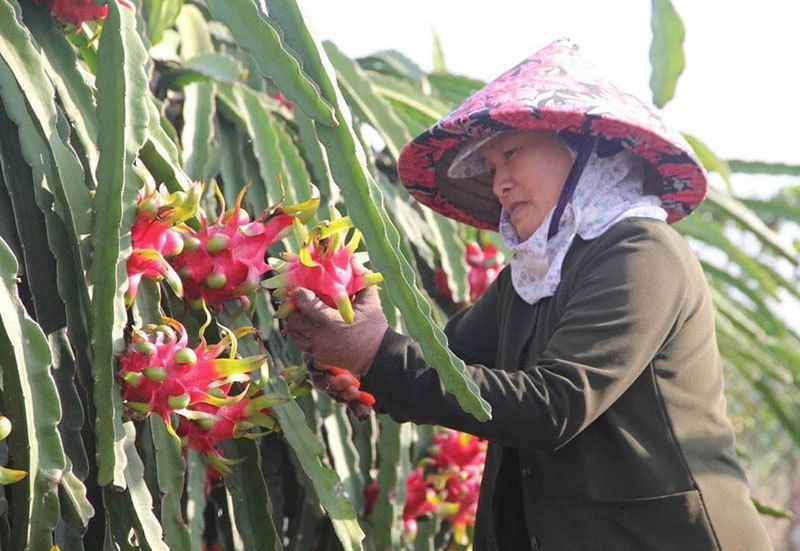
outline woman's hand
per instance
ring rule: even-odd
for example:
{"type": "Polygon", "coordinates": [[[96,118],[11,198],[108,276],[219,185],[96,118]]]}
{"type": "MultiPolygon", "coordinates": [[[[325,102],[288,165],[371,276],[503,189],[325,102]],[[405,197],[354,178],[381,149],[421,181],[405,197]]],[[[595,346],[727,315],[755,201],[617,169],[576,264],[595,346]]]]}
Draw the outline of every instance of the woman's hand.
{"type": "Polygon", "coordinates": [[[354,319],[352,324],[345,323],[337,310],[326,305],[313,292],[300,287],[289,294],[289,299],[293,301],[297,310],[286,318],[286,327],[288,334],[292,336],[300,349],[312,355],[318,368],[341,367],[347,369],[360,378],[366,373],[375,357],[385,334],[388,329],[388,324],[381,308],[377,286],[370,286],[358,293],[353,303],[354,319]]]}
{"type": "Polygon", "coordinates": [[[313,385],[320,390],[324,392],[334,401],[345,403],[357,420],[363,421],[369,418],[371,407],[374,403],[374,396],[359,390],[360,383],[351,372],[336,367],[329,370],[316,369],[310,355],[306,354],[309,371],[313,385]]]}

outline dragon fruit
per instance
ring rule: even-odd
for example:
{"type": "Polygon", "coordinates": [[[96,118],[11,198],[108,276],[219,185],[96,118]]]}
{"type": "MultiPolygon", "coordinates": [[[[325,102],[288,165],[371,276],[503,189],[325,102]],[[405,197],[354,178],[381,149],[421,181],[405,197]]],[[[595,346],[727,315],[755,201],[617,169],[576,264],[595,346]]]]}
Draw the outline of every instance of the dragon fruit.
{"type": "Polygon", "coordinates": [[[128,286],[125,296],[126,306],[132,306],[142,277],[158,280],[165,279],[178,296],[182,296],[183,290],[181,280],[165,258],[181,253],[184,247],[184,233],[190,229],[182,223],[197,213],[203,185],[197,183],[187,192],[177,192],[169,194],[164,186],[157,190],[153,184],[147,184],[140,192],[137,199],[137,215],[131,230],[132,250],[126,265],[128,280],[128,286]]]}
{"type": "Polygon", "coordinates": [[[195,348],[188,348],[188,336],[183,326],[176,320],[165,318],[168,325],[148,325],[143,332],[134,328],[131,343],[120,358],[118,376],[123,382],[123,400],[135,417],[144,418],[152,412],[161,416],[168,424],[170,414],[177,410],[185,410],[203,402],[218,406],[226,404],[231,382],[250,380],[245,374],[262,365],[267,357],[262,355],[239,359],[218,357],[231,343],[232,335],[210,347],[203,341],[195,348]]]}
{"type": "Polygon", "coordinates": [[[166,325],[148,325],[143,332],[134,328],[131,343],[120,358],[118,376],[122,381],[123,400],[130,414],[135,418],[141,419],[153,413],[161,416],[171,432],[171,413],[179,416],[177,435],[186,447],[196,449],[205,454],[212,466],[220,472],[227,473],[230,462],[222,457],[217,446],[224,440],[235,437],[257,437],[266,433],[252,431],[258,427],[275,431],[277,423],[271,415],[270,407],[285,402],[289,396],[265,393],[251,381],[250,372],[266,362],[266,356],[260,355],[235,359],[237,337],[252,330],[248,327],[237,333],[226,331],[226,337],[214,346],[208,346],[202,337],[200,344],[194,348],[188,347],[188,336],[183,326],[175,320],[165,317],[166,325]],[[232,350],[227,358],[218,357],[228,346],[232,350]],[[243,385],[244,389],[239,392],[233,391],[243,385]]]}
{"type": "Polygon", "coordinates": [[[480,486],[482,479],[487,446],[487,442],[472,435],[449,429],[434,435],[434,443],[429,450],[429,456],[424,462],[433,466],[435,472],[427,478],[442,498],[442,502],[439,511],[454,527],[454,537],[456,542],[462,545],[467,544],[467,527],[474,525],[480,486]]]}
{"type": "Polygon", "coordinates": [[[186,448],[194,449],[204,454],[213,468],[221,474],[230,474],[229,465],[236,463],[223,457],[218,447],[223,441],[233,438],[257,438],[267,433],[262,431],[254,432],[259,427],[272,431],[278,430],[278,424],[272,414],[270,407],[285,402],[288,398],[278,395],[265,393],[259,389],[252,393],[248,391],[231,398],[227,402],[219,406],[209,403],[199,403],[188,413],[182,415],[176,432],[186,448]]]}
{"type": "Polygon", "coordinates": [[[484,250],[475,242],[471,242],[466,245],[465,258],[470,268],[468,276],[468,281],[470,289],[470,298],[472,302],[476,301],[496,278],[503,266],[504,256],[490,243],[484,250]]]}
{"type": "Polygon", "coordinates": [[[410,473],[406,481],[406,502],[403,511],[403,520],[405,533],[412,536],[416,534],[417,530],[417,524],[416,519],[430,512],[437,512],[440,506],[441,500],[436,491],[426,482],[423,468],[417,468],[410,473]]]}
{"type": "MultiPolygon", "coordinates": [[[[491,244],[482,250],[478,243],[472,241],[466,244],[465,253],[465,260],[469,268],[468,281],[470,292],[470,301],[475,302],[495,279],[503,267],[504,255],[491,244]]],[[[434,273],[434,282],[438,293],[449,301],[453,300],[448,282],[447,273],[441,268],[434,273]]]]}
{"type": "Polygon", "coordinates": [[[319,204],[319,197],[294,205],[279,206],[265,211],[253,222],[241,206],[245,190],[241,191],[233,208],[220,215],[214,223],[209,224],[204,214],[200,213],[201,225],[200,230],[187,232],[183,252],[172,260],[173,266],[179,274],[184,286],[186,299],[195,307],[202,308],[203,303],[218,309],[224,302],[238,299],[246,306],[250,304],[249,298],[258,290],[261,276],[270,269],[264,258],[268,248],[288,233],[294,220],[306,222],[315,212],[319,204]]]}
{"type": "MultiPolygon", "coordinates": [[[[352,323],[354,318],[352,301],[356,293],[364,288],[382,281],[384,277],[380,273],[372,272],[363,265],[368,259],[367,252],[356,252],[361,239],[361,232],[353,227],[349,216],[321,222],[310,232],[298,222],[294,223],[295,233],[302,244],[299,254],[285,253],[281,255],[283,260],[270,259],[270,264],[279,274],[266,280],[265,287],[275,290],[272,295],[284,299],[289,290],[298,287],[303,287],[312,291],[327,305],[338,309],[345,323],[352,323]],[[349,242],[345,246],[344,242],[350,227],[354,230],[349,242]]],[[[276,318],[284,317],[295,309],[291,300],[287,300],[277,309],[276,318]]]]}
{"type": "MultiPolygon", "coordinates": [[[[95,21],[106,17],[108,13],[108,6],[99,4],[92,0],[34,0],[37,5],[43,5],[50,9],[52,17],[63,23],[67,23],[79,26],[86,22],[95,21]]],[[[118,0],[120,4],[129,9],[134,10],[133,4],[126,0],[118,0]]]]}

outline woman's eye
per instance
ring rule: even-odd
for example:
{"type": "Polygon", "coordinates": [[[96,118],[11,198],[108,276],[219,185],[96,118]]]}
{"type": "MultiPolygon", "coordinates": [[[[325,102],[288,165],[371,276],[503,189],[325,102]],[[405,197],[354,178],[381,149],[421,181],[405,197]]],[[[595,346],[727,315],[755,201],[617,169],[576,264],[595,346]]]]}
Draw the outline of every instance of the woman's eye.
{"type": "Polygon", "coordinates": [[[509,150],[504,153],[504,157],[507,162],[518,150],[518,148],[514,148],[509,150]]]}

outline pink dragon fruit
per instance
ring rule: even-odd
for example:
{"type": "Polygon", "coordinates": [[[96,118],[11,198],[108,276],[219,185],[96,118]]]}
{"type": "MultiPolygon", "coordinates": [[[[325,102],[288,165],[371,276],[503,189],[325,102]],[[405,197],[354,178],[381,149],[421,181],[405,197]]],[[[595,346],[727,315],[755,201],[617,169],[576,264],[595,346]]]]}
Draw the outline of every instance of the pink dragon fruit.
{"type": "Polygon", "coordinates": [[[158,280],[165,279],[178,296],[182,296],[183,290],[180,279],[165,258],[181,253],[184,246],[183,234],[189,228],[181,223],[196,214],[203,188],[198,182],[187,192],[176,192],[171,194],[162,186],[160,190],[149,184],[140,192],[137,201],[137,215],[131,230],[132,251],[126,263],[128,286],[125,296],[126,306],[132,306],[142,277],[158,280]]]}
{"type": "Polygon", "coordinates": [[[407,534],[412,536],[416,534],[417,530],[417,518],[431,512],[437,512],[440,506],[441,501],[435,490],[426,482],[423,469],[417,468],[411,472],[406,481],[406,502],[403,511],[403,515],[404,529],[407,534]]]}
{"type": "MultiPolygon", "coordinates": [[[[321,222],[310,233],[298,222],[294,223],[295,233],[302,244],[299,254],[287,253],[282,254],[283,261],[276,259],[270,259],[271,266],[280,274],[265,280],[265,287],[275,289],[273,296],[284,298],[289,289],[303,287],[312,291],[328,306],[337,308],[346,323],[353,323],[353,314],[352,301],[356,293],[362,289],[382,281],[384,277],[380,273],[372,272],[362,264],[368,260],[367,252],[356,252],[361,239],[361,233],[355,227],[350,241],[344,244],[349,229],[353,227],[349,216],[321,222]]],[[[290,299],[286,300],[276,312],[276,317],[282,318],[295,309],[290,299]]]]}
{"type": "Polygon", "coordinates": [[[266,356],[261,355],[235,359],[237,337],[252,329],[248,327],[238,333],[226,332],[226,337],[216,345],[208,346],[203,339],[197,347],[190,349],[185,328],[176,320],[164,318],[168,325],[147,326],[144,332],[134,329],[131,344],[120,357],[118,377],[123,381],[122,391],[124,403],[133,417],[141,419],[153,413],[161,416],[172,432],[170,416],[175,412],[179,417],[178,432],[184,445],[204,453],[213,467],[219,472],[228,473],[229,461],[222,457],[217,447],[223,440],[234,437],[259,437],[265,432],[251,432],[258,427],[275,431],[277,423],[271,415],[270,407],[288,401],[288,396],[265,393],[253,383],[249,373],[264,363],[266,356]],[[221,353],[229,346],[231,350],[229,358],[220,358],[221,353]],[[236,394],[232,390],[241,386],[245,388],[236,394]]]}
{"type": "Polygon", "coordinates": [[[266,394],[259,390],[250,396],[243,393],[229,400],[223,405],[219,406],[208,403],[198,403],[189,415],[182,415],[178,427],[177,432],[185,448],[194,449],[204,454],[213,468],[221,474],[230,474],[229,466],[236,462],[224,458],[218,446],[225,440],[244,437],[253,438],[263,436],[267,432],[253,432],[254,428],[261,427],[271,431],[278,429],[278,424],[272,415],[271,406],[284,402],[287,398],[272,394],[266,394]]]}
{"type": "Polygon", "coordinates": [[[446,429],[434,435],[433,444],[429,450],[429,456],[435,468],[442,471],[454,466],[461,469],[469,465],[481,464],[485,461],[487,442],[469,434],[450,429],[446,429]]]}
{"type": "Polygon", "coordinates": [[[186,236],[183,252],[173,259],[173,266],[179,274],[184,286],[186,298],[195,307],[202,308],[203,303],[218,308],[225,302],[238,299],[247,307],[250,302],[249,298],[258,290],[261,277],[270,268],[264,259],[267,248],[286,235],[295,219],[306,221],[314,214],[319,204],[318,196],[297,205],[279,206],[264,212],[255,220],[251,222],[248,213],[242,209],[241,204],[245,190],[241,191],[234,207],[222,215],[211,225],[201,212],[201,228],[197,232],[189,231],[186,236]]]}
{"type": "MultiPolygon", "coordinates": [[[[477,242],[471,241],[466,244],[465,253],[465,260],[469,268],[468,281],[470,292],[470,301],[475,302],[495,279],[503,267],[504,255],[491,244],[482,250],[477,242]]],[[[434,284],[439,294],[449,301],[453,300],[448,281],[447,273],[441,268],[434,273],[434,284]]]]}
{"type": "MultiPolygon", "coordinates": [[[[37,5],[43,5],[50,9],[52,16],[62,23],[67,23],[79,26],[86,22],[95,21],[106,17],[108,13],[108,6],[99,4],[92,0],[34,0],[37,5]]],[[[133,11],[135,6],[126,0],[118,0],[120,4],[133,11]]]]}
{"type": "Polygon", "coordinates": [[[496,249],[491,243],[485,249],[481,249],[477,242],[471,242],[466,245],[465,259],[470,267],[468,277],[468,281],[470,289],[470,298],[472,302],[477,300],[494,280],[502,269],[504,258],[503,254],[496,249]]]}
{"type": "Polygon", "coordinates": [[[231,382],[250,380],[245,374],[262,365],[267,357],[262,355],[239,359],[218,357],[231,343],[232,335],[210,347],[203,341],[195,348],[188,348],[188,336],[183,326],[176,320],[165,318],[169,325],[147,326],[145,332],[134,329],[131,343],[120,358],[118,376],[123,382],[123,399],[127,407],[136,417],[143,418],[152,412],[158,414],[168,423],[170,414],[177,410],[185,410],[199,404],[206,403],[218,406],[226,404],[231,382]]]}

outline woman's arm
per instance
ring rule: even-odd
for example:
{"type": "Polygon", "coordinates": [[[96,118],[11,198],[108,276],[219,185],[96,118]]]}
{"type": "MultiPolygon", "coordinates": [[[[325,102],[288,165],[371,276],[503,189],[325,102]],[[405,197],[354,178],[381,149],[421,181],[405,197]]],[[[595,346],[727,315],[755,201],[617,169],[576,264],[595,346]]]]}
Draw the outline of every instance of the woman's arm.
{"type": "Polygon", "coordinates": [[[494,368],[497,351],[498,339],[498,317],[497,313],[498,295],[498,287],[502,278],[507,277],[507,268],[499,276],[486,290],[474,304],[460,311],[449,320],[444,330],[447,337],[450,349],[467,364],[480,364],[494,368]]]}
{"type": "Polygon", "coordinates": [[[391,331],[385,335],[371,368],[362,379],[362,388],[376,396],[376,411],[390,414],[395,420],[442,425],[519,448],[557,449],[565,444],[605,411],[635,381],[680,323],[688,285],[681,255],[669,239],[655,239],[650,235],[637,230],[597,252],[576,279],[553,334],[542,356],[536,363],[516,372],[508,372],[483,365],[467,365],[465,374],[478,385],[482,396],[492,406],[492,420],[479,422],[461,409],[454,397],[445,391],[435,370],[426,364],[417,345],[410,339],[391,331]]]}

